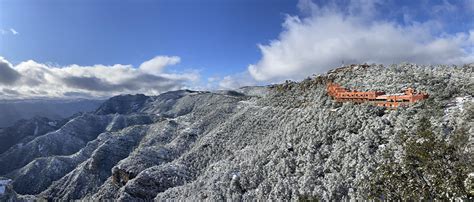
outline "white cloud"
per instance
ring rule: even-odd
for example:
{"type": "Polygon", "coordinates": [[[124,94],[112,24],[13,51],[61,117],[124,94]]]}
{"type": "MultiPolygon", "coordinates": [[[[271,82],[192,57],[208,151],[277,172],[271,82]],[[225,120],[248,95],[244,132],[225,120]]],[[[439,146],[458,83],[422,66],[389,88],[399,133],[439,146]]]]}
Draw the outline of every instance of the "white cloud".
{"type": "Polygon", "coordinates": [[[157,56],[152,59],[144,62],[140,65],[139,69],[140,69],[145,72],[152,74],[157,75],[161,74],[164,67],[177,64],[180,62],[180,58],[176,56],[157,56]]]}
{"type": "Polygon", "coordinates": [[[264,45],[259,45],[263,57],[256,64],[248,65],[248,70],[252,77],[260,81],[271,81],[287,79],[300,79],[315,73],[321,73],[342,64],[342,60],[346,63],[361,63],[366,62],[387,63],[411,62],[425,64],[441,63],[446,64],[458,64],[474,62],[474,54],[472,50],[472,40],[474,32],[450,34],[435,34],[431,27],[437,27],[437,22],[431,21],[421,23],[413,22],[409,25],[401,25],[394,22],[378,20],[373,19],[375,7],[379,2],[370,0],[354,1],[347,7],[346,12],[342,12],[342,9],[331,3],[324,7],[307,0],[303,0],[298,5],[303,12],[310,13],[308,17],[302,18],[295,16],[288,16],[283,24],[283,30],[278,39],[264,45]]]}
{"type": "Polygon", "coordinates": [[[20,33],[15,30],[16,29],[10,28],[9,31],[14,35],[16,35],[20,33]]]}
{"type": "Polygon", "coordinates": [[[38,63],[32,60],[26,61],[14,66],[4,59],[0,58],[0,71],[8,73],[8,77],[0,77],[0,93],[13,96],[13,92],[15,92],[14,97],[1,97],[4,98],[37,98],[46,97],[51,98],[74,97],[108,97],[120,94],[131,93],[157,94],[171,90],[177,90],[182,88],[189,83],[199,79],[199,72],[195,71],[191,71],[182,73],[170,73],[166,71],[166,66],[176,64],[180,61],[178,57],[159,56],[143,63],[139,68],[135,68],[131,65],[102,65],[86,66],[72,65],[61,67],[38,63]],[[170,58],[169,62],[161,63],[157,62],[156,58],[170,58]],[[141,68],[145,65],[144,69],[141,68]]]}

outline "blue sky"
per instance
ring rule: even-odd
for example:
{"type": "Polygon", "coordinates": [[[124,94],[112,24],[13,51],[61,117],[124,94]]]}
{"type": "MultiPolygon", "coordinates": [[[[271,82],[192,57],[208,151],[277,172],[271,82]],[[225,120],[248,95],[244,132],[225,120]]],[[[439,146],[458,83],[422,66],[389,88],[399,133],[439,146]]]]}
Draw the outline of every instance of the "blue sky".
{"type": "Polygon", "coordinates": [[[273,1],[257,0],[222,1],[214,0],[208,1],[180,0],[176,1],[166,0],[162,1],[140,0],[136,1],[86,0],[81,1],[35,0],[31,1],[16,0],[1,2],[1,27],[5,29],[13,28],[21,34],[2,36],[1,41],[0,55],[15,63],[31,59],[44,63],[50,62],[62,65],[75,64],[83,65],[104,64],[130,64],[137,65],[157,55],[178,55],[182,60],[176,69],[193,68],[201,69],[205,76],[232,74],[244,70],[248,64],[258,61],[259,57],[258,43],[264,43],[278,36],[285,14],[297,14],[296,1],[277,0],[273,1]]]}
{"type": "Polygon", "coordinates": [[[348,63],[372,62],[385,64],[402,62],[457,64],[474,62],[474,0],[313,0],[202,0],[68,0],[0,0],[0,71],[5,76],[0,76],[0,97],[60,97],[70,95],[85,97],[110,96],[115,94],[140,92],[150,94],[184,88],[208,89],[233,88],[246,85],[267,84],[289,79],[297,80],[313,74],[323,73],[344,61],[348,63]],[[371,47],[361,52],[359,47],[371,47]],[[154,80],[158,84],[150,85],[154,80]]]}

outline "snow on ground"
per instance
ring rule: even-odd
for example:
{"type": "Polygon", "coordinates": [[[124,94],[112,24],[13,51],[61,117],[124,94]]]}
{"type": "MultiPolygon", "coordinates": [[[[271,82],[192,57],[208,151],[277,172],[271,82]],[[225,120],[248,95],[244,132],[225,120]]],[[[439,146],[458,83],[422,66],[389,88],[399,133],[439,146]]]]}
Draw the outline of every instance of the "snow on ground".
{"type": "Polygon", "coordinates": [[[469,102],[474,102],[474,98],[473,97],[469,95],[470,96],[458,97],[454,98],[446,107],[445,112],[445,114],[443,118],[445,121],[449,119],[450,119],[450,117],[457,113],[462,113],[464,110],[464,105],[469,102]]]}
{"type": "Polygon", "coordinates": [[[9,179],[3,179],[5,180],[0,180],[0,195],[3,195],[5,193],[6,187],[7,186],[11,183],[11,180],[9,179]]]}

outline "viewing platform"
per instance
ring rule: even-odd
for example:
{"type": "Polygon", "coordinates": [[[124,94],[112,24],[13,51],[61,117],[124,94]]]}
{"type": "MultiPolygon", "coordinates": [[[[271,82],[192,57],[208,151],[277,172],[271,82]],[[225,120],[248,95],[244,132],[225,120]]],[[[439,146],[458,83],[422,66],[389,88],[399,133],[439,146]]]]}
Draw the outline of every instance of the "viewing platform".
{"type": "Polygon", "coordinates": [[[332,97],[336,102],[344,102],[365,103],[365,102],[379,106],[391,108],[396,108],[401,106],[405,106],[418,101],[426,99],[430,96],[425,93],[417,93],[414,89],[410,88],[403,91],[403,93],[393,94],[386,94],[382,91],[372,91],[362,92],[354,90],[350,90],[343,87],[338,84],[332,82],[327,85],[327,89],[328,95],[332,97]]]}

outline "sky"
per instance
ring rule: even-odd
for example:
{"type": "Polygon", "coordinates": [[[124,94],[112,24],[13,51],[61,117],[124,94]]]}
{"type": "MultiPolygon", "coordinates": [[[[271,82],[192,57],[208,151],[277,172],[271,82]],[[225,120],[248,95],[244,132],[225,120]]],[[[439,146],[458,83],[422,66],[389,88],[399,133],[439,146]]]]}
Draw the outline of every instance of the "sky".
{"type": "Polygon", "coordinates": [[[230,89],[248,85],[263,85],[280,82],[287,79],[297,80],[316,74],[321,74],[344,63],[381,63],[386,64],[406,62],[421,64],[462,64],[474,62],[474,0],[285,0],[113,0],[0,0],[0,99],[45,98],[103,98],[119,94],[132,93],[158,94],[170,90],[186,89],[203,90],[230,89]]]}

